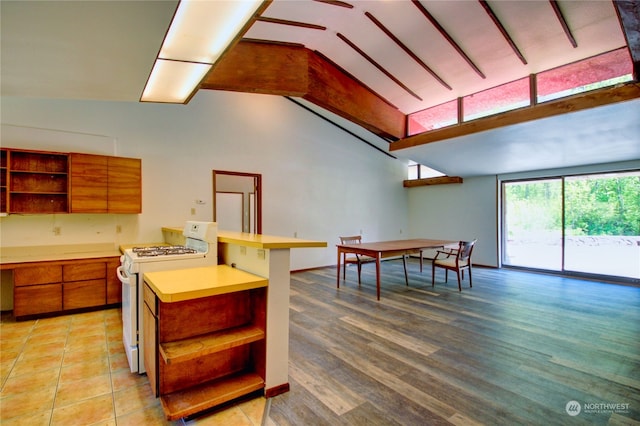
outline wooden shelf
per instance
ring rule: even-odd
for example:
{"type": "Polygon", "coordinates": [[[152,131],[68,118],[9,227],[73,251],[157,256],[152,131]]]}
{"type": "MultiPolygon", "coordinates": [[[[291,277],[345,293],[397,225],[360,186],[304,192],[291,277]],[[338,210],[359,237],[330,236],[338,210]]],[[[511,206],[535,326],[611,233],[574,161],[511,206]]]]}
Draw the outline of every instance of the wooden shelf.
{"type": "Polygon", "coordinates": [[[250,393],[264,388],[264,381],[258,374],[251,372],[245,372],[237,374],[231,375],[212,381],[203,383],[185,390],[172,393],[161,396],[161,401],[163,408],[168,420],[176,420],[202,411],[232,400],[250,393]]]}
{"type": "Polygon", "coordinates": [[[235,347],[251,343],[265,338],[265,333],[263,329],[253,325],[246,325],[190,338],[177,341],[160,343],[160,353],[162,357],[167,364],[182,362],[202,356],[226,350],[235,347]]]}

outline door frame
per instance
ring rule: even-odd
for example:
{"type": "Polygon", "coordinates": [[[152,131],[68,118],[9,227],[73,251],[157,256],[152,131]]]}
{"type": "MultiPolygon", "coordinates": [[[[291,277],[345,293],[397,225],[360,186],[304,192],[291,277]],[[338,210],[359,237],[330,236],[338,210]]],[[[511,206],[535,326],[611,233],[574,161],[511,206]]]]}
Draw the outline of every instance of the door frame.
{"type": "Polygon", "coordinates": [[[256,234],[262,234],[262,178],[261,174],[221,170],[216,170],[212,170],[213,205],[212,209],[213,219],[214,223],[217,221],[216,206],[216,192],[230,192],[226,190],[217,191],[218,186],[216,180],[217,175],[235,176],[243,178],[249,177],[254,179],[254,192],[255,196],[254,211],[254,216],[255,224],[254,228],[256,234]]]}

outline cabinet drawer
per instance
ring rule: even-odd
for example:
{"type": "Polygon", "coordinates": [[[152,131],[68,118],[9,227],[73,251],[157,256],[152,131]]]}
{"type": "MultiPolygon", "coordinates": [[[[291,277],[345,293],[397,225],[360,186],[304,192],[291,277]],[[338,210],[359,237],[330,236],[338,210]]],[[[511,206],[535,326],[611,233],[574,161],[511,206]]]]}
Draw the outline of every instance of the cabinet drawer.
{"type": "Polygon", "coordinates": [[[104,279],[98,279],[96,280],[91,280],[72,282],[65,282],[63,285],[63,300],[62,304],[64,310],[91,307],[104,305],[106,300],[106,283],[104,279]]]}
{"type": "Polygon", "coordinates": [[[122,299],[122,284],[119,279],[117,273],[117,269],[120,264],[119,258],[118,260],[107,262],[106,267],[107,268],[106,273],[107,298],[106,303],[109,304],[121,303],[122,299]]]}
{"type": "Polygon", "coordinates": [[[64,265],[63,268],[63,281],[67,282],[76,281],[98,279],[102,279],[106,278],[106,264],[102,261],[97,263],[84,263],[64,265]]]}
{"type": "Polygon", "coordinates": [[[144,296],[144,301],[149,308],[153,316],[157,316],[156,303],[156,297],[155,293],[149,288],[145,281],[144,287],[143,298],[144,296]]]}
{"type": "Polygon", "coordinates": [[[26,286],[53,283],[58,283],[62,281],[62,265],[43,265],[41,266],[35,266],[15,269],[13,274],[14,278],[14,285],[18,287],[21,286],[26,286]]]}
{"type": "Polygon", "coordinates": [[[35,285],[14,288],[14,316],[18,317],[22,316],[62,311],[62,284],[58,283],[57,284],[35,285]]]}

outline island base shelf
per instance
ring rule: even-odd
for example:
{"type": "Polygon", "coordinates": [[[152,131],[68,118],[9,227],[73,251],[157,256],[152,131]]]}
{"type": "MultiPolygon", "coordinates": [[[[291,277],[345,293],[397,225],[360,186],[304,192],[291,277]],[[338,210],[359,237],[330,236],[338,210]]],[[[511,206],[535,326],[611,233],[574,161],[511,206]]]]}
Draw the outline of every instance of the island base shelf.
{"type": "Polygon", "coordinates": [[[167,419],[172,421],[198,413],[264,388],[265,383],[262,377],[258,374],[254,372],[241,372],[197,385],[193,387],[161,396],[161,403],[167,419]]]}

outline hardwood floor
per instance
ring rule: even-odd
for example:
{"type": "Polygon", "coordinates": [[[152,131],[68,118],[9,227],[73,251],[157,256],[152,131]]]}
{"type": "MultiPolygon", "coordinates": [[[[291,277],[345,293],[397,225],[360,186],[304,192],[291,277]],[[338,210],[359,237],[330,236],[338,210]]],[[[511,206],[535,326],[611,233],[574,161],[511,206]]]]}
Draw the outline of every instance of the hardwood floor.
{"type": "Polygon", "coordinates": [[[336,289],[335,267],[292,273],[290,312],[290,353],[289,370],[291,390],[270,400],[269,419],[278,425],[472,425],[476,424],[497,425],[640,424],[640,288],[523,272],[474,267],[472,289],[465,279],[462,292],[458,292],[455,274],[445,286],[443,271],[436,272],[436,287],[432,290],[430,263],[425,263],[424,273],[420,274],[417,261],[409,261],[409,286],[405,286],[402,261],[383,262],[381,301],[376,301],[374,265],[363,266],[362,286],[358,288],[356,268],[347,269],[347,282],[336,289]],[[569,401],[579,402],[580,413],[574,416],[577,405],[569,401]]]}

